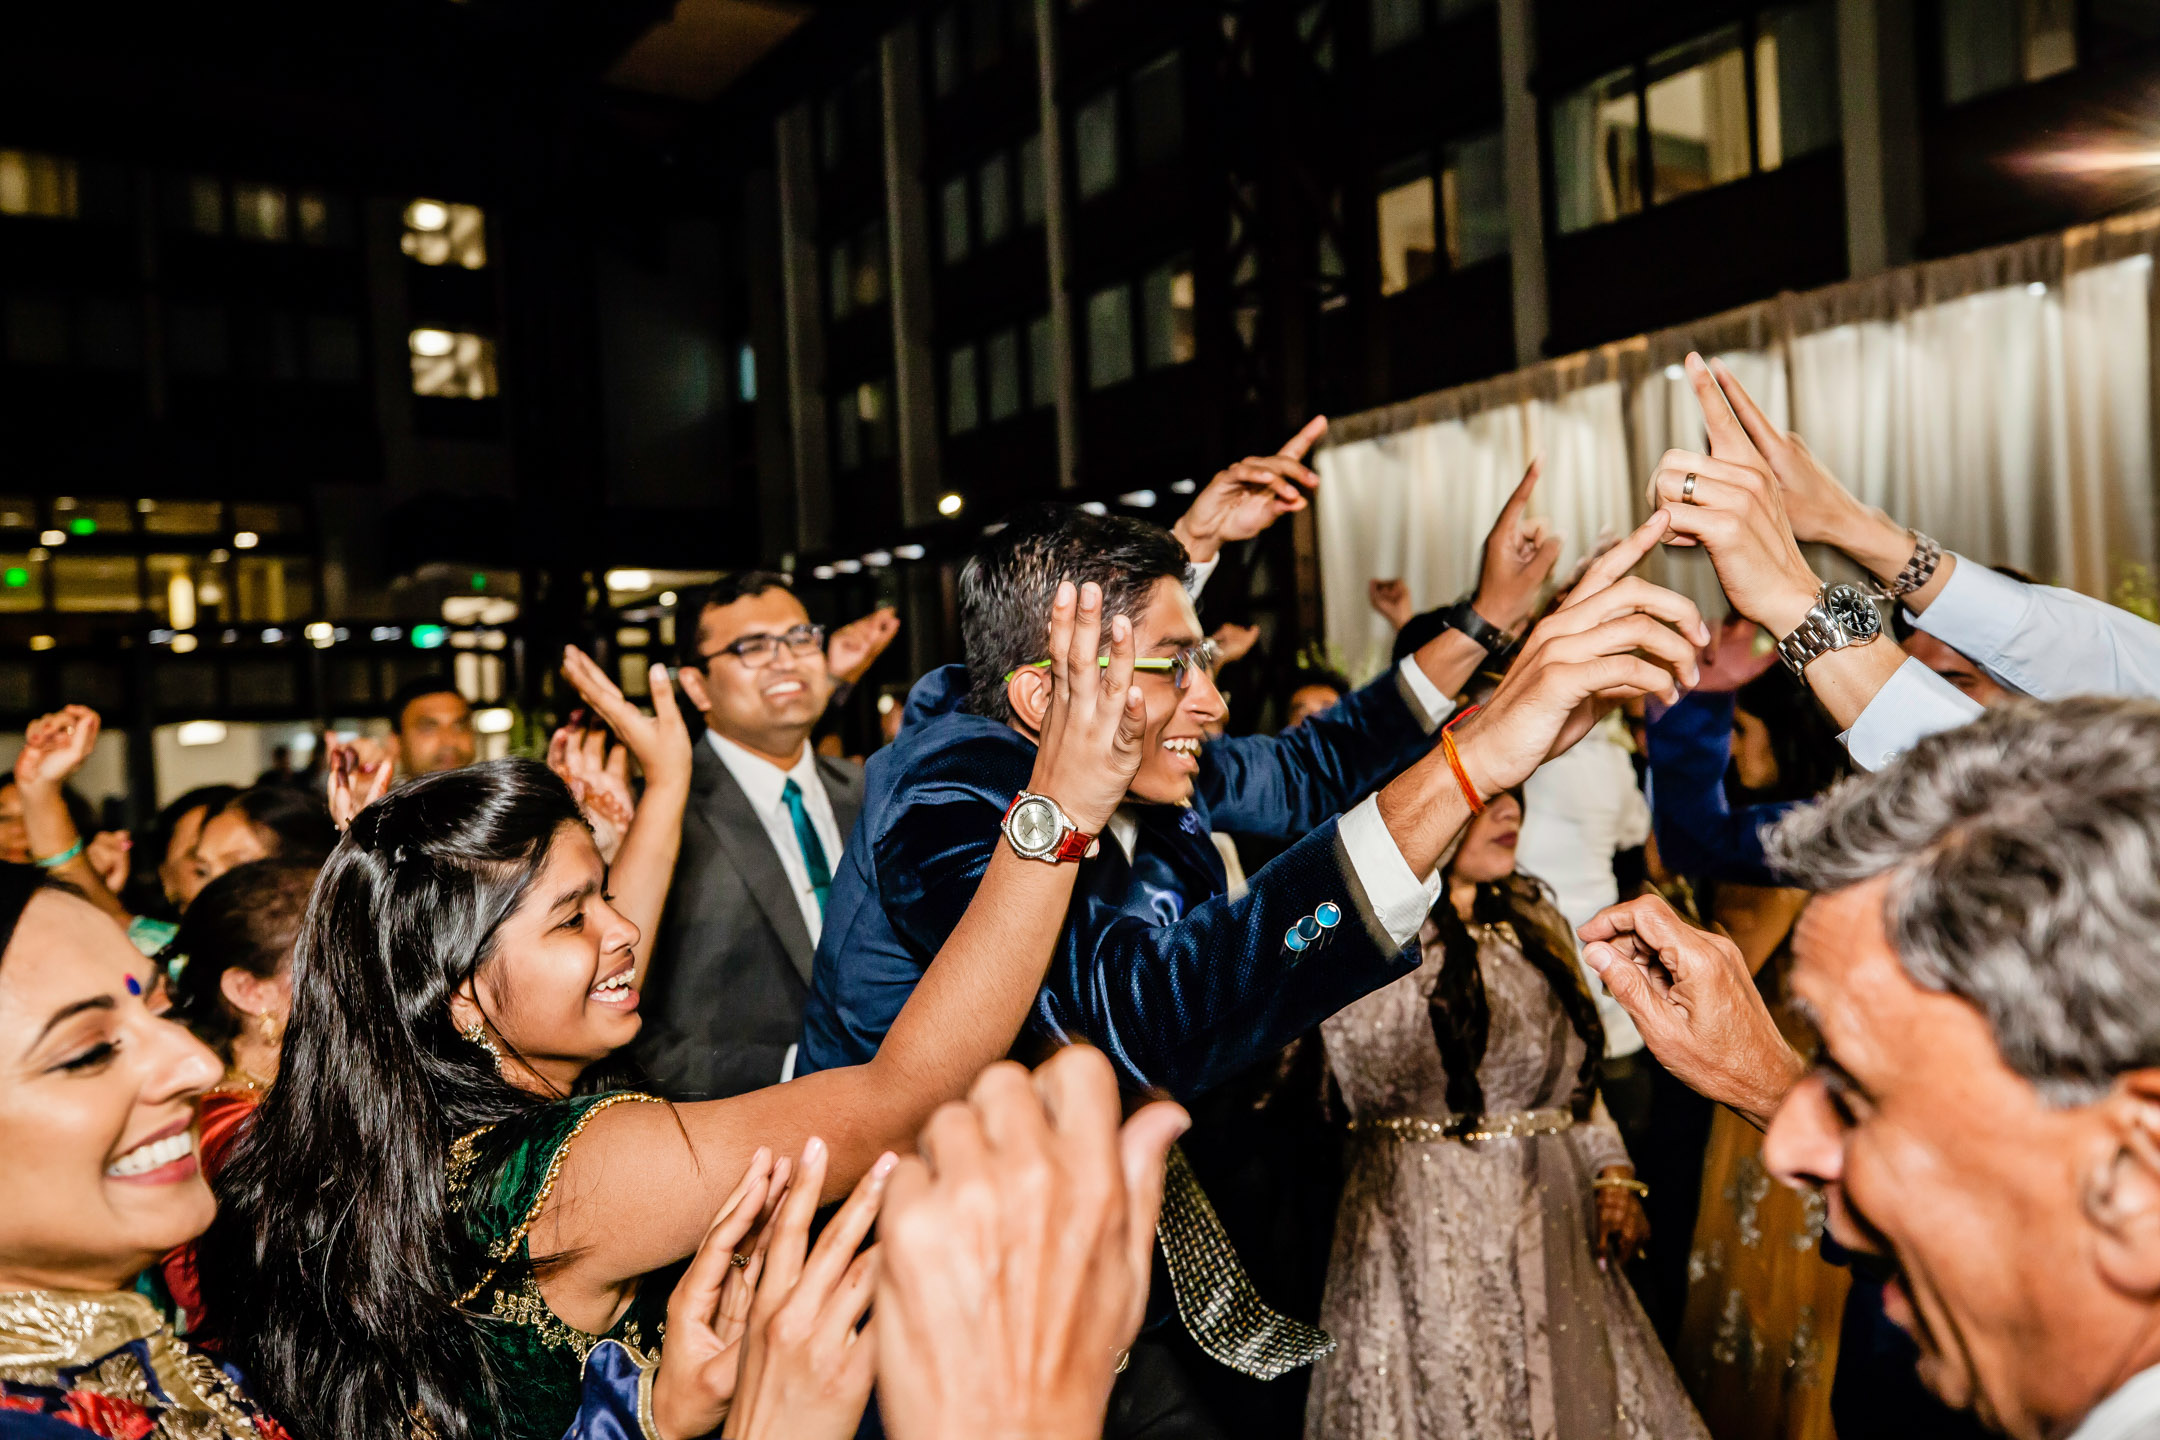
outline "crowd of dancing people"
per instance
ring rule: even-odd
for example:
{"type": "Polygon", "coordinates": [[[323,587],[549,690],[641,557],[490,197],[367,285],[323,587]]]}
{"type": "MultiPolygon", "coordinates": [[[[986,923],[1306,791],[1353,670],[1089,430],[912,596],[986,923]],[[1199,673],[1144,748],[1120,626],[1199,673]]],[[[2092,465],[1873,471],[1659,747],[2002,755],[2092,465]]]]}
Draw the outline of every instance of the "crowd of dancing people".
{"type": "Polygon", "coordinates": [[[963,660],[919,678],[866,767],[824,752],[819,724],[898,628],[887,611],[827,634],[779,574],[743,571],[685,599],[675,666],[653,665],[644,706],[574,647],[561,671],[582,702],[540,759],[477,760],[470,708],[445,679],[408,686],[382,739],[327,737],[309,773],[183,794],[138,838],[101,830],[68,786],[99,739],[98,714],[72,705],[29,726],[0,811],[0,1436],[332,1440],[1289,1436],[1799,1440],[2001,1432],[2027,1440],[2112,1440],[2160,1433],[2160,625],[1943,548],[1855,498],[1719,366],[1687,360],[1708,440],[1659,461],[1644,523],[1557,575],[1560,538],[1531,516],[1535,464],[1491,526],[1471,593],[1421,613],[1399,581],[1371,587],[1397,637],[1393,664],[1368,684],[1311,671],[1276,734],[1231,734],[1218,671],[1257,635],[1199,619],[1220,552],[1309,504],[1322,423],[1217,475],[1172,529],[1066,507],[1024,511],[988,534],[959,577],[963,660]],[[1662,546],[1704,550],[1731,610],[1716,617],[1635,572],[1662,546]],[[1802,544],[1840,550],[1867,579],[1826,582],[1802,544]]]}

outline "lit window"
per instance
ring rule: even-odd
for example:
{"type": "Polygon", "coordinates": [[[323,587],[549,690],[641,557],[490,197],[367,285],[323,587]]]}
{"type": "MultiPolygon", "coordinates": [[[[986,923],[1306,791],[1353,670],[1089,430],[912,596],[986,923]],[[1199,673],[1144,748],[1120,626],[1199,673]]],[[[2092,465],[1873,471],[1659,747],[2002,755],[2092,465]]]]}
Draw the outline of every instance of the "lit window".
{"type": "Polygon", "coordinates": [[[184,211],[186,227],[201,235],[214,236],[224,233],[224,190],[221,182],[213,176],[192,176],[185,182],[184,211]]]}
{"type": "Polygon", "coordinates": [[[131,556],[100,556],[55,554],[49,561],[54,593],[54,610],[75,613],[123,613],[141,609],[136,560],[131,556]]]}
{"type": "Polygon", "coordinates": [[[1143,313],[1146,368],[1154,370],[1185,363],[1195,357],[1194,284],[1190,262],[1180,259],[1151,270],[1143,280],[1143,313]]]}
{"type": "Polygon", "coordinates": [[[412,201],[405,209],[401,247],[404,253],[419,263],[432,266],[454,265],[475,271],[487,265],[484,210],[476,206],[423,198],[412,201]]]}
{"type": "Polygon", "coordinates": [[[498,392],[494,341],[478,335],[423,327],[409,333],[413,394],[429,397],[478,399],[492,397],[498,392]]]}
{"type": "Polygon", "coordinates": [[[0,149],[0,214],[56,219],[75,218],[79,211],[79,181],[77,163],[71,158],[26,151],[0,149]]]}
{"type": "Polygon", "coordinates": [[[120,498],[82,498],[66,496],[54,499],[54,521],[70,535],[79,538],[102,534],[107,535],[126,532],[133,528],[136,508],[120,498]]]}
{"type": "Polygon", "coordinates": [[[1034,409],[1048,408],[1056,403],[1057,391],[1054,330],[1051,317],[1046,314],[1037,317],[1029,323],[1027,331],[1029,383],[1029,402],[1034,409]]]}
{"type": "Polygon", "coordinates": [[[351,206],[345,198],[302,191],[295,199],[294,208],[297,234],[304,243],[312,245],[343,245],[352,243],[353,233],[351,206]]]}
{"type": "Polygon", "coordinates": [[[1633,69],[1613,73],[1564,98],[1555,106],[1551,123],[1558,229],[1564,233],[1580,230],[1640,211],[1643,204],[1639,173],[1640,102],[1633,69]]]}
{"type": "MultiPolygon", "coordinates": [[[[236,531],[258,535],[292,533],[303,529],[305,524],[304,512],[298,506],[286,504],[238,504],[233,507],[233,523],[236,531]]],[[[255,541],[240,541],[236,538],[238,548],[249,548],[255,541]]]]}
{"type": "Polygon", "coordinates": [[[855,311],[875,307],[885,299],[885,237],[882,223],[873,223],[849,240],[835,244],[829,256],[833,317],[836,321],[855,311]]]}
{"type": "Polygon", "coordinates": [[[947,433],[956,435],[971,432],[979,425],[979,399],[977,377],[977,350],[973,344],[953,348],[948,354],[947,371],[947,433]]]}
{"type": "Polygon", "coordinates": [[[1756,76],[1758,163],[1763,171],[1775,170],[1785,162],[1837,143],[1840,136],[1834,15],[1827,0],[1764,13],[1756,41],[1756,76]]]}
{"type": "Polygon", "coordinates": [[[1004,238],[1011,228],[1010,170],[1008,158],[1002,151],[982,164],[977,173],[981,237],[986,246],[1004,238]]]}
{"type": "Polygon", "coordinates": [[[1079,197],[1084,200],[1106,193],[1117,185],[1120,172],[1118,144],[1117,96],[1115,91],[1106,91],[1079,107],[1075,115],[1076,184],[1079,197]]]}
{"type": "Polygon", "coordinates": [[[151,533],[174,534],[214,534],[223,531],[220,505],[213,501],[159,500],[144,500],[138,502],[142,528],[151,533]]]}
{"type": "Polygon", "coordinates": [[[1178,156],[1182,149],[1184,112],[1179,56],[1173,51],[1142,68],[1131,78],[1130,91],[1135,165],[1143,170],[1178,156]]]}
{"type": "Polygon", "coordinates": [[[1437,266],[1434,183],[1424,156],[1397,166],[1382,178],[1377,201],[1381,294],[1391,296],[1433,276],[1437,266]]]}
{"type": "Polygon", "coordinates": [[[738,348],[737,361],[737,399],[744,403],[753,403],[758,399],[756,355],[754,347],[749,341],[743,341],[738,348]]]}
{"type": "Polygon", "coordinates": [[[1398,47],[1422,35],[1425,29],[1424,0],[1370,0],[1371,44],[1373,53],[1380,54],[1398,47]]]}
{"type": "Polygon", "coordinates": [[[44,567],[46,562],[41,553],[14,552],[0,554],[0,612],[38,611],[44,607],[44,567]]]}
{"type": "Polygon", "coordinates": [[[266,185],[236,184],[232,191],[234,233],[238,238],[283,243],[289,235],[285,192],[280,188],[266,185]]]}
{"type": "Polygon", "coordinates": [[[931,37],[933,93],[940,98],[950,95],[958,88],[961,77],[959,15],[956,9],[948,8],[936,16],[932,23],[931,37]]]}
{"type": "Polygon", "coordinates": [[[1653,57],[1648,66],[1646,94],[1652,169],[1652,202],[1659,204],[1750,174],[1748,109],[1745,64],[1737,26],[1653,57]]]}
{"type": "Polygon", "coordinates": [[[37,529],[36,501],[29,496],[9,495],[0,495],[0,531],[25,531],[37,529]]]}
{"type": "Polygon", "coordinates": [[[308,561],[298,558],[253,555],[239,558],[232,566],[235,610],[223,617],[245,623],[280,623],[300,618],[316,608],[311,566],[308,561]]]}
{"type": "Polygon", "coordinates": [[[855,389],[856,414],[862,430],[863,452],[866,461],[890,460],[894,453],[895,424],[889,382],[880,379],[862,383],[855,389]]]}
{"type": "Polygon", "coordinates": [[[990,336],[983,347],[987,386],[987,416],[992,423],[1017,415],[1021,407],[1019,336],[1015,329],[1007,329],[990,336]]]}
{"type": "Polygon", "coordinates": [[[1129,286],[1121,284],[1094,291],[1088,298],[1086,309],[1089,387],[1095,391],[1130,380],[1134,372],[1131,296],[1129,286]]]}
{"type": "Polygon", "coordinates": [[[1044,177],[1041,137],[1039,132],[1030,136],[1020,145],[1019,154],[1021,215],[1023,225],[1032,226],[1042,224],[1045,216],[1044,177]]]}
{"type": "Polygon", "coordinates": [[[1945,101],[1950,105],[2073,69],[2077,61],[2075,0],[1959,0],[1939,6],[1945,101]]]}
{"type": "Polygon", "coordinates": [[[1509,240],[1502,137],[1497,132],[1448,147],[1442,176],[1441,210],[1446,228],[1446,252],[1452,269],[1470,265],[1508,252],[1509,240]]]}
{"type": "Polygon", "coordinates": [[[940,190],[942,257],[947,264],[954,263],[966,255],[970,247],[970,237],[967,175],[963,173],[945,182],[940,190]]]}

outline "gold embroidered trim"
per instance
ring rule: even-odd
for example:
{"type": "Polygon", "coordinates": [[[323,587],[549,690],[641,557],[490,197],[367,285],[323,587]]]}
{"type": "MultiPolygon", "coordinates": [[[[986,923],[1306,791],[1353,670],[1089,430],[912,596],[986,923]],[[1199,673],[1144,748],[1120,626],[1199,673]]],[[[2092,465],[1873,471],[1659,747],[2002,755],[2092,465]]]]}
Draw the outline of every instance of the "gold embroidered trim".
{"type": "Polygon", "coordinates": [[[593,1334],[569,1325],[552,1311],[539,1289],[537,1279],[528,1272],[517,1291],[496,1290],[491,1302],[490,1314],[497,1319],[536,1331],[544,1345],[573,1351],[582,1366],[599,1343],[615,1343],[622,1346],[639,1366],[655,1366],[657,1361],[648,1355],[641,1329],[635,1319],[626,1319],[624,1335],[618,1338],[593,1334]]]}
{"type": "MultiPolygon", "coordinates": [[[[460,1306],[470,1303],[488,1286],[503,1265],[526,1240],[529,1230],[550,1197],[570,1147],[594,1117],[620,1103],[665,1103],[658,1097],[636,1092],[622,1092],[603,1097],[583,1113],[555,1149],[541,1185],[522,1221],[487,1253],[496,1263],[457,1301],[460,1306]]],[[[460,1146],[465,1150],[466,1182],[470,1181],[470,1172],[473,1162],[472,1145],[485,1130],[461,1138],[452,1148],[450,1167],[453,1171],[458,1162],[460,1146]]],[[[453,1174],[450,1183],[457,1183],[453,1174]]]]}
{"type": "Polygon", "coordinates": [[[1441,1119],[1407,1116],[1394,1116],[1352,1121],[1351,1131],[1407,1142],[1472,1142],[1503,1138],[1516,1138],[1563,1133],[1575,1125],[1573,1114],[1563,1107],[1441,1119]]]}

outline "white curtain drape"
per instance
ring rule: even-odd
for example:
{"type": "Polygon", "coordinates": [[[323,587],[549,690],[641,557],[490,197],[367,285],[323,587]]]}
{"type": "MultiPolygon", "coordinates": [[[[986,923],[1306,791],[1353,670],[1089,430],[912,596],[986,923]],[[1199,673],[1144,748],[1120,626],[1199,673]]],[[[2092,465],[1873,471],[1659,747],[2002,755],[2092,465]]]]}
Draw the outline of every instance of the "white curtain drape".
{"type": "MultiPolygon", "coordinates": [[[[1754,339],[1721,354],[1775,421],[1792,426],[1856,494],[1962,553],[2109,599],[2134,565],[2153,566],[2156,556],[2153,442],[2152,255],[2144,253],[2033,279],[1791,334],[1766,334],[1765,312],[1712,333],[1754,339]]],[[[1370,579],[1401,576],[1419,609],[1448,602],[1472,588],[1482,537],[1531,454],[1542,454],[1546,469],[1534,508],[1566,535],[1560,574],[1648,513],[1644,486],[1664,450],[1703,446],[1701,413],[1676,362],[1691,336],[1657,336],[1574,371],[1594,381],[1545,398],[1489,382],[1457,404],[1446,394],[1417,403],[1446,417],[1390,428],[1384,416],[1353,417],[1317,461],[1324,478],[1315,510],[1330,658],[1361,680],[1385,664],[1391,634],[1366,601],[1370,579]]],[[[1651,572],[1716,614],[1725,603],[1700,552],[1665,550],[1651,572]]],[[[1826,573],[1850,574],[1841,563],[1817,556],[1826,573]]],[[[1842,295],[1816,307],[1834,313],[1842,295]]]]}

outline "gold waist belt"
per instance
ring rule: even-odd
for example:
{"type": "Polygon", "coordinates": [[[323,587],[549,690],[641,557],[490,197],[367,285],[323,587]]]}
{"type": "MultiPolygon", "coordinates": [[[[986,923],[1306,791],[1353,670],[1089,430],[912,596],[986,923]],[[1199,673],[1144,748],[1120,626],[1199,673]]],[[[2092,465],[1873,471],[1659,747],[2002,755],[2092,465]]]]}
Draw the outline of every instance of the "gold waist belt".
{"type": "Polygon", "coordinates": [[[1483,1115],[1450,1117],[1438,1120],[1423,1117],[1395,1116],[1351,1121],[1351,1131],[1403,1142],[1467,1142],[1557,1134],[1570,1130],[1575,1122],[1572,1112],[1565,1108],[1548,1108],[1483,1115]]]}

